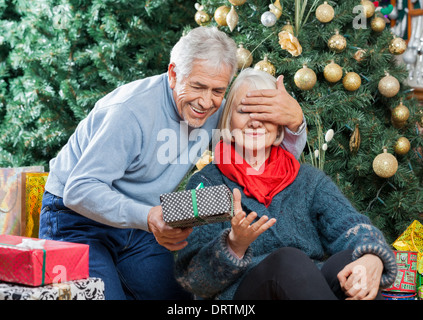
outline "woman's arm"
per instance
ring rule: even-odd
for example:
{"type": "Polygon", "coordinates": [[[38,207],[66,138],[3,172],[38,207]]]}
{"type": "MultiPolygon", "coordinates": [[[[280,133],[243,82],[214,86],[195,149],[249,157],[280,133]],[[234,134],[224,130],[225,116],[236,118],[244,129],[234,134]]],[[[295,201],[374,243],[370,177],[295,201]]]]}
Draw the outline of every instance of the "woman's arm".
{"type": "Polygon", "coordinates": [[[353,249],[353,260],[355,261],[368,254],[377,256],[383,263],[383,272],[381,269],[380,286],[385,287],[389,286],[395,279],[397,269],[393,252],[387,243],[381,231],[373,226],[369,218],[357,211],[328,176],[322,174],[322,179],[315,189],[315,193],[313,201],[313,211],[317,212],[318,220],[317,226],[321,235],[321,241],[326,251],[331,255],[337,252],[347,249],[353,249]]]}

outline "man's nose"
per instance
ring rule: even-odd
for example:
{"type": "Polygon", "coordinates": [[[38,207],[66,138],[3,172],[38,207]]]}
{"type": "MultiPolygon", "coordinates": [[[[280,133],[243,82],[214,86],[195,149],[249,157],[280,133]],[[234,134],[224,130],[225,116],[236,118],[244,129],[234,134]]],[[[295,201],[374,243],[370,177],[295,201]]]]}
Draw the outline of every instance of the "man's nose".
{"type": "Polygon", "coordinates": [[[211,91],[208,91],[204,92],[199,100],[199,104],[202,108],[207,109],[211,108],[213,105],[212,95],[211,91]]]}

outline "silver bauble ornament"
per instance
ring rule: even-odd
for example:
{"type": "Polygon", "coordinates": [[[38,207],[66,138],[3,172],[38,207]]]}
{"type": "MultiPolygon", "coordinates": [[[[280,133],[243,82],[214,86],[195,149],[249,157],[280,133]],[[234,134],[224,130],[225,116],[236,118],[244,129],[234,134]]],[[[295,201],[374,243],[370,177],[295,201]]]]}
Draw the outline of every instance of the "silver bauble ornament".
{"type": "Polygon", "coordinates": [[[272,27],[277,22],[277,18],[273,12],[267,11],[268,12],[264,12],[261,16],[261,22],[264,26],[268,27],[272,27]]]}

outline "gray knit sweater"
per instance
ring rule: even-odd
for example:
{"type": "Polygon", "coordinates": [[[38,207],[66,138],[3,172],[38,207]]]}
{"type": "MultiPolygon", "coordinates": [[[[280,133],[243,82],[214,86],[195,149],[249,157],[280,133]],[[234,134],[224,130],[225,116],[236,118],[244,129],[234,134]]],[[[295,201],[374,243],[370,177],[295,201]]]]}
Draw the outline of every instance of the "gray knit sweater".
{"type": "Polygon", "coordinates": [[[326,174],[310,165],[302,164],[297,177],[293,183],[274,197],[271,204],[268,208],[254,199],[246,196],[239,185],[225,177],[214,164],[209,164],[190,179],[186,189],[193,189],[201,182],[206,186],[225,184],[231,189],[237,188],[241,191],[243,209],[247,214],[252,211],[257,212],[258,216],[267,215],[277,219],[276,224],[258,237],[250,246],[242,259],[238,259],[227,249],[227,236],[230,230],[230,222],[212,224],[196,227],[188,238],[189,245],[177,253],[175,272],[178,282],[186,289],[201,298],[227,300],[232,298],[244,275],[273,251],[281,247],[293,247],[303,250],[319,267],[328,256],[346,249],[352,249],[354,260],[367,253],[375,254],[382,259],[384,266],[380,287],[387,287],[394,281],[397,270],[394,255],[380,231],[372,225],[369,219],[356,210],[326,174]]]}

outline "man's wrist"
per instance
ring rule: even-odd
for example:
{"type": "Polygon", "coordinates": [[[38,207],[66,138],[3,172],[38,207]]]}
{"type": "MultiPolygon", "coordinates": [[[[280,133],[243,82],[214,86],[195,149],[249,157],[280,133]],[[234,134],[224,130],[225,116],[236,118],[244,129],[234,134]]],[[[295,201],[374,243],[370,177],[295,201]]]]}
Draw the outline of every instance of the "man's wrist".
{"type": "Polygon", "coordinates": [[[293,130],[288,127],[287,128],[292,134],[296,135],[300,135],[305,130],[306,124],[304,117],[303,118],[302,123],[295,129],[297,130],[293,130]]]}

